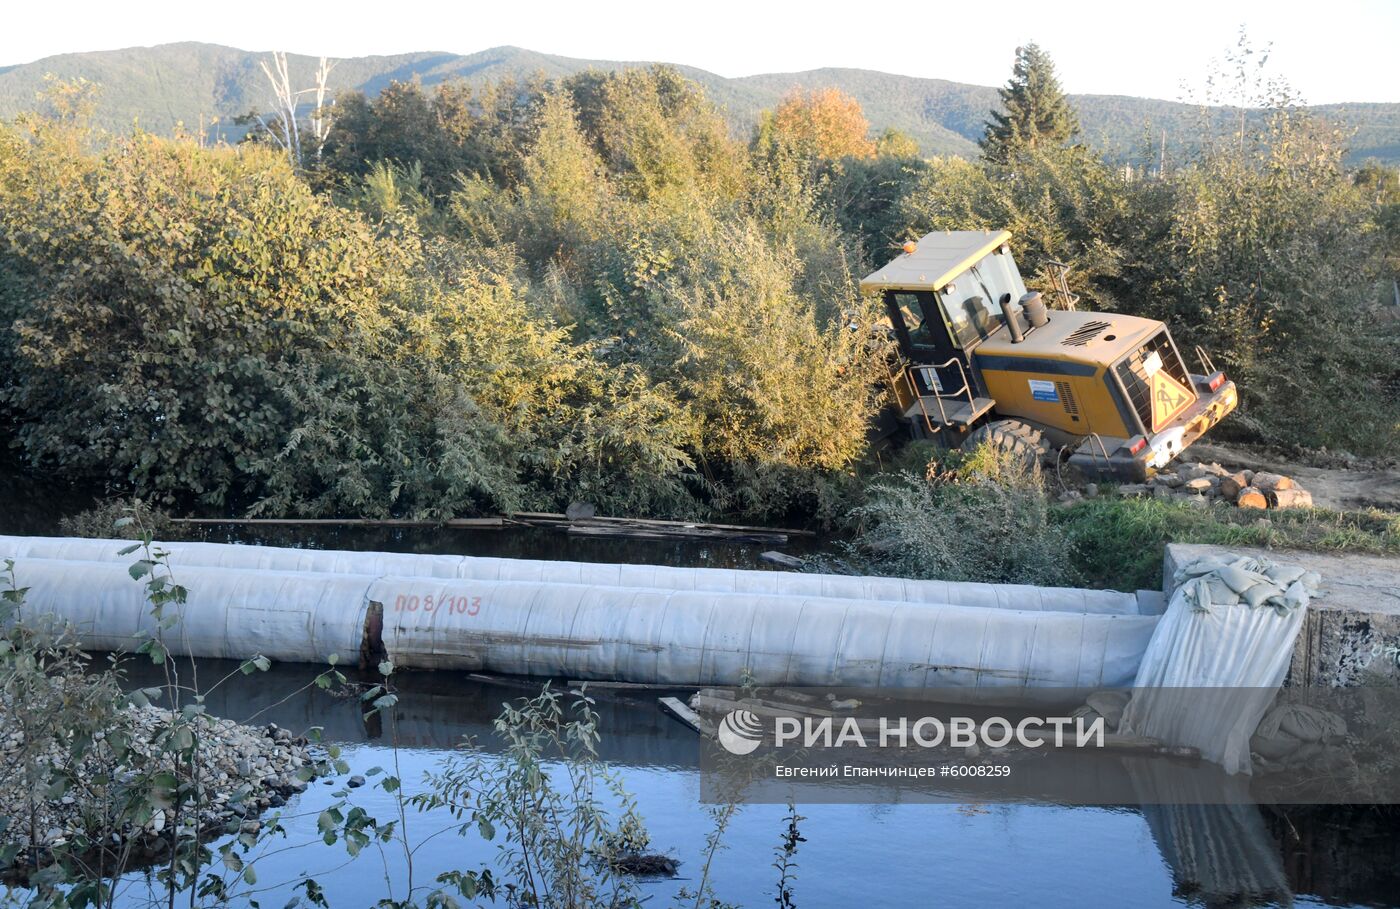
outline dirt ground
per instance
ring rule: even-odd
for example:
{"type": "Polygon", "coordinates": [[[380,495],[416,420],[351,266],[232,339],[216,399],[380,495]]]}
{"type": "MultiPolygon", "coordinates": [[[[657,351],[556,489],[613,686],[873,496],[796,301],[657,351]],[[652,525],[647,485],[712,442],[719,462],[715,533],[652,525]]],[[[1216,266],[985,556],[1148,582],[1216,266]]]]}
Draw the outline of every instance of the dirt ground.
{"type": "Polygon", "coordinates": [[[1309,463],[1301,463],[1280,452],[1235,445],[1202,442],[1191,446],[1182,459],[1188,461],[1216,462],[1226,467],[1269,471],[1291,477],[1303,488],[1311,493],[1315,504],[1320,507],[1349,510],[1374,507],[1390,511],[1400,511],[1400,468],[1391,463],[1337,458],[1330,459],[1335,465],[1322,466],[1318,463],[1329,459],[1315,455],[1308,458],[1309,463]],[[1345,461],[1352,466],[1343,466],[1337,461],[1345,461]]]}

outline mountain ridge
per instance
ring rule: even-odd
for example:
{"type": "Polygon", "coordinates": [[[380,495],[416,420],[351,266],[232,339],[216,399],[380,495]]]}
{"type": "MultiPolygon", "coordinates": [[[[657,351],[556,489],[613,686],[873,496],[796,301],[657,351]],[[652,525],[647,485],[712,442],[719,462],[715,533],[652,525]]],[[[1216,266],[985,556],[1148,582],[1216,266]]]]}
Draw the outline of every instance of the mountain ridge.
{"type": "MultiPolygon", "coordinates": [[[[125,130],[135,126],[166,134],[181,123],[189,130],[218,117],[213,137],[234,141],[242,132],[230,123],[237,115],[270,108],[270,93],[258,64],[268,53],[201,42],[178,43],[51,56],[33,62],[0,66],[0,117],[8,118],[35,105],[47,74],[69,79],[81,76],[102,85],[96,122],[109,130],[125,130]]],[[[753,126],[762,110],[772,108],[791,90],[837,87],[857,98],[876,132],[893,126],[915,137],[924,153],[973,156],[988,113],[997,103],[996,88],[937,78],[915,77],[844,67],[726,77],[693,66],[669,64],[704,87],[742,136],[753,126]]],[[[465,55],[436,50],[346,58],[338,62],[330,80],[333,90],[357,89],[373,96],[393,81],[417,79],[430,86],[456,77],[472,82],[539,74],[556,79],[589,69],[612,70],[652,64],[648,61],[618,61],[565,57],[504,44],[465,55]]],[[[1190,146],[1201,115],[1197,104],[1123,95],[1073,94],[1069,98],[1079,111],[1083,138],[1114,159],[1128,160],[1164,134],[1169,155],[1190,146]]],[[[1313,110],[1353,131],[1350,161],[1372,158],[1400,164],[1400,103],[1360,102],[1312,106],[1313,110]]],[[[310,85],[316,57],[287,54],[294,84],[310,85]]]]}

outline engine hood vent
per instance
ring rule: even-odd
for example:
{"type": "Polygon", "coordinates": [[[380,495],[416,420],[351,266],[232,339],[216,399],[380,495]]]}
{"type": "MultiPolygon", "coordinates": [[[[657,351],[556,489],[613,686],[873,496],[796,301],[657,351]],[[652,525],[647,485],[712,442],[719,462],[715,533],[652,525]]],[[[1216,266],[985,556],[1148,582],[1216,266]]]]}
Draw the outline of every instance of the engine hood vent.
{"type": "Polygon", "coordinates": [[[1110,323],[1096,320],[1086,323],[1067,335],[1060,343],[1064,346],[1083,347],[1110,328],[1110,323]]]}

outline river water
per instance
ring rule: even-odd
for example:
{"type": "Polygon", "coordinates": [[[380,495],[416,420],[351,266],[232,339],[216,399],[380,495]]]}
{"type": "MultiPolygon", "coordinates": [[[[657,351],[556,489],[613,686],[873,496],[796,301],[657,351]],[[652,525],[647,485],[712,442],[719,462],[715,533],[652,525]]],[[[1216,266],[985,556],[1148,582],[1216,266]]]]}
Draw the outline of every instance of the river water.
{"type": "MultiPolygon", "coordinates": [[[[1092,808],[1049,805],[802,805],[794,904],[809,909],[861,906],[1267,906],[1271,905],[1400,907],[1400,823],[1368,809],[1205,806],[1173,812],[1151,806],[1092,808]]],[[[501,747],[490,725],[504,701],[529,694],[527,689],[480,681],[457,673],[404,673],[395,677],[400,701],[391,714],[367,723],[356,700],[307,686],[320,668],[280,664],[267,673],[234,677],[209,696],[209,711],[235,720],[277,724],[295,731],[322,726],[327,741],[342,745],[352,773],[370,775],[371,785],[349,791],[349,799],[375,817],[389,818],[396,806],[369,771],[395,766],[408,792],[424,791],[424,778],[463,745],[494,754],[501,747]]],[[[671,906],[680,887],[695,888],[712,819],[699,798],[699,746],[692,731],[658,711],[654,691],[641,695],[599,693],[602,757],[632,794],[651,834],[652,849],[680,859],[680,878],[645,881],[641,886],[650,906],[671,906]]],[[[758,547],[580,540],[552,531],[266,532],[219,527],[199,535],[208,539],[346,548],[759,568],[758,547]]],[[[294,896],[294,883],[309,873],[323,885],[331,907],[366,907],[387,896],[402,898],[408,869],[400,850],[370,848],[349,864],[342,847],[321,844],[315,818],[341,787],[317,782],[279,811],[288,836],[271,840],[257,865],[259,905],[282,906],[294,896]]],[[[775,904],[777,873],[772,865],[785,826],[785,806],[753,805],[741,807],[726,831],[712,871],[718,898],[748,908],[775,904]]],[[[498,847],[476,835],[457,836],[454,820],[443,812],[410,813],[406,827],[416,848],[412,871],[420,885],[445,871],[490,867],[498,847]]],[[[50,490],[0,513],[0,533],[53,533],[58,513],[86,504],[83,496],[50,490]]],[[[152,885],[143,873],[131,873],[121,881],[123,906],[145,905],[152,885]]],[[[221,678],[233,666],[202,660],[201,678],[221,678]]],[[[139,663],[131,663],[132,685],[153,684],[139,663]]]]}
{"type": "MultiPolygon", "coordinates": [[[[1400,844],[1394,824],[1382,824],[1369,810],[1316,809],[1286,813],[1252,806],[1084,808],[1047,805],[799,805],[801,835],[794,892],[799,907],[906,906],[1137,906],[1400,905],[1400,844]]],[[[264,675],[242,676],[212,694],[207,705],[215,714],[297,730],[320,725],[327,741],[341,744],[353,774],[395,766],[408,791],[424,791],[423,777],[464,744],[496,754],[500,745],[490,725],[503,701],[531,694],[525,688],[482,682],[457,673],[407,673],[397,676],[399,703],[391,714],[366,722],[356,701],[308,685],[318,668],[280,664],[264,675]]],[[[642,883],[650,906],[670,906],[679,887],[695,884],[712,820],[699,800],[699,747],[694,733],[656,708],[655,693],[597,693],[602,757],[634,797],[652,838],[652,849],[681,859],[680,878],[642,883]]],[[[282,905],[293,895],[292,884],[307,872],[323,883],[331,906],[367,906],[387,894],[386,873],[401,898],[407,868],[399,852],[368,850],[348,866],[342,849],[321,844],[315,822],[318,812],[335,802],[339,786],[316,783],[281,809],[287,840],[274,839],[257,866],[262,905],[282,905]]],[[[771,865],[784,828],[785,806],[751,805],[741,807],[724,835],[713,873],[719,899],[747,908],[773,904],[777,874],[771,865]]],[[[413,872],[420,883],[446,870],[491,867],[497,847],[475,835],[438,834],[457,825],[445,812],[409,813],[407,830],[417,845],[413,872]]],[[[350,801],[378,818],[393,818],[396,804],[372,784],[349,792],[350,801]]],[[[128,876],[126,904],[140,904],[148,893],[144,875],[128,876]]],[[[201,660],[201,678],[221,678],[236,664],[201,660]]],[[[131,684],[157,684],[135,663],[131,684]]]]}

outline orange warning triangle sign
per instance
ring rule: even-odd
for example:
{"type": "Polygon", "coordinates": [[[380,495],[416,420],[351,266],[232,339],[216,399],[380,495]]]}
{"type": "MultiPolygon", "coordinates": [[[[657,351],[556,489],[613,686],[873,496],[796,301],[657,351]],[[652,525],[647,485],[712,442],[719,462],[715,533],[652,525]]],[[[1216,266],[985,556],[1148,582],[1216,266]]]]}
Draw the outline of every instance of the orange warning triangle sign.
{"type": "Polygon", "coordinates": [[[1165,369],[1158,369],[1150,378],[1149,385],[1153,428],[1154,432],[1160,431],[1174,418],[1189,406],[1195,397],[1186,387],[1169,375],[1165,369]]]}

